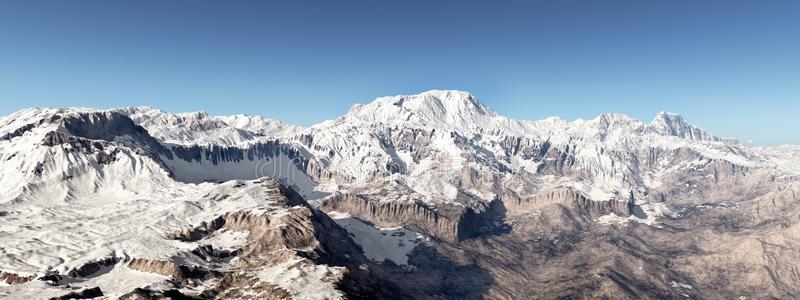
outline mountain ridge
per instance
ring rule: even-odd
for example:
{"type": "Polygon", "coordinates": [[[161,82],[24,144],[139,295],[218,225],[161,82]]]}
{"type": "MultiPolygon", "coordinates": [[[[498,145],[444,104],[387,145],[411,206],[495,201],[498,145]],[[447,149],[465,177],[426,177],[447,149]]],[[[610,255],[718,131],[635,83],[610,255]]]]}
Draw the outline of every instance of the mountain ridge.
{"type": "MultiPolygon", "coordinates": [[[[139,124],[160,123],[156,125],[178,125],[201,130],[207,130],[228,127],[251,130],[273,135],[285,135],[284,130],[291,134],[312,128],[322,127],[326,124],[349,118],[368,118],[362,121],[380,122],[409,121],[402,117],[408,117],[409,113],[423,117],[425,121],[438,121],[454,128],[465,125],[455,121],[469,121],[476,122],[499,117],[499,122],[518,123],[533,123],[535,127],[547,127],[547,123],[567,126],[590,122],[602,123],[610,121],[633,126],[648,125],[653,126],[660,134],[700,140],[724,141],[735,142],[734,139],[718,137],[697,126],[690,123],[678,113],[659,111],[649,123],[618,113],[602,113],[591,119],[566,120],[556,116],[538,120],[524,120],[508,118],[499,114],[468,92],[457,90],[432,90],[413,95],[403,95],[379,97],[367,104],[356,104],[343,115],[335,119],[322,121],[306,128],[262,116],[241,114],[229,115],[212,115],[204,111],[182,112],[166,112],[150,106],[134,106],[106,109],[76,108],[57,108],[63,111],[80,111],[99,110],[117,111],[130,116],[139,124]],[[395,108],[400,110],[384,111],[391,108],[395,108]]],[[[33,108],[28,110],[53,110],[50,108],[33,108]]],[[[436,126],[442,124],[430,124],[436,126]]]]}

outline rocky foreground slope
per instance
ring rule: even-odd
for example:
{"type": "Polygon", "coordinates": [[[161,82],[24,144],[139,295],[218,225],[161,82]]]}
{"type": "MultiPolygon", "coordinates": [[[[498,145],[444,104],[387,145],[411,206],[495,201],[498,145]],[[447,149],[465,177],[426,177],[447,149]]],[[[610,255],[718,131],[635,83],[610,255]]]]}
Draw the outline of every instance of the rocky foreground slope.
{"type": "Polygon", "coordinates": [[[367,105],[355,105],[345,116],[306,128],[252,116],[215,117],[202,113],[168,113],[145,107],[104,110],[80,109],[29,109],[0,118],[0,246],[0,296],[13,298],[88,297],[151,299],[163,297],[313,299],[354,298],[549,298],[666,299],[671,298],[748,299],[800,297],[800,152],[797,147],[752,148],[694,127],[677,114],[660,113],[649,124],[619,114],[605,114],[591,120],[519,121],[500,116],[467,92],[431,91],[417,95],[380,98],[367,105]]]}

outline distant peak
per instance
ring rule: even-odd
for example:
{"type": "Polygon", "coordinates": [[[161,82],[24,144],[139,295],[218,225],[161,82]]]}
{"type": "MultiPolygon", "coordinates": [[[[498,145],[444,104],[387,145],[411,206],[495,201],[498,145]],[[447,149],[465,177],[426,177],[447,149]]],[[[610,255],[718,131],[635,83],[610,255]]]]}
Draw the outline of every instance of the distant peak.
{"type": "Polygon", "coordinates": [[[676,113],[662,111],[662,112],[657,113],[656,117],[650,122],[649,126],[659,134],[675,136],[688,139],[702,141],[720,141],[721,139],[709,133],[702,129],[687,122],[684,117],[676,113]]]}
{"type": "Polygon", "coordinates": [[[356,118],[364,121],[389,123],[394,121],[415,122],[427,125],[448,125],[456,127],[474,127],[489,118],[497,117],[496,113],[478,100],[468,92],[455,90],[431,90],[414,95],[402,95],[381,97],[366,105],[356,105],[347,113],[346,118],[356,118]]]}
{"type": "Polygon", "coordinates": [[[602,113],[592,120],[613,123],[626,122],[624,123],[635,122],[639,122],[639,121],[627,115],[619,113],[602,113]]]}
{"type": "Polygon", "coordinates": [[[660,120],[684,120],[683,116],[677,113],[661,111],[657,113],[653,121],[654,122],[656,122],[660,120]]]}
{"type": "Polygon", "coordinates": [[[695,127],[687,122],[682,115],[676,113],[670,112],[666,112],[662,111],[657,113],[653,120],[650,123],[650,125],[657,126],[664,126],[672,128],[677,127],[695,127]]]}
{"type": "Polygon", "coordinates": [[[422,96],[426,95],[429,96],[433,96],[442,99],[462,99],[475,100],[475,98],[472,94],[467,91],[455,90],[428,90],[417,95],[422,96]]]}

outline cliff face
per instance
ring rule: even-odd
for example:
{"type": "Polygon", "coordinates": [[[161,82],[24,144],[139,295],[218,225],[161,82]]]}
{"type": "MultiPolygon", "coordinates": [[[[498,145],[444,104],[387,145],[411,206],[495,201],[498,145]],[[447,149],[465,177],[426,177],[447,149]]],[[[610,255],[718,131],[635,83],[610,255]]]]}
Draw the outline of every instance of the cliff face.
{"type": "Polygon", "coordinates": [[[526,214],[556,206],[566,207],[575,215],[589,222],[601,216],[612,213],[622,217],[630,216],[635,206],[631,200],[592,201],[569,189],[543,191],[532,197],[521,198],[509,196],[502,197],[486,204],[477,202],[474,207],[442,204],[434,206],[417,201],[378,201],[369,199],[370,196],[347,194],[335,194],[323,200],[319,207],[323,211],[346,212],[360,219],[385,227],[405,226],[409,228],[438,238],[445,241],[456,242],[483,235],[502,233],[512,229],[504,223],[507,216],[526,214]]]}
{"type": "Polygon", "coordinates": [[[457,241],[464,236],[461,223],[466,214],[466,209],[460,208],[451,208],[443,212],[427,206],[423,203],[410,201],[402,201],[382,202],[368,200],[361,196],[349,194],[336,194],[325,199],[320,206],[320,210],[327,212],[335,211],[348,213],[358,218],[375,224],[382,227],[405,226],[409,228],[421,231],[444,240],[457,241]]]}
{"type": "Polygon", "coordinates": [[[238,162],[246,160],[251,161],[255,160],[270,159],[275,157],[281,154],[286,156],[301,167],[309,162],[301,156],[301,150],[289,144],[284,144],[276,140],[256,143],[245,146],[247,147],[223,146],[218,146],[214,145],[204,146],[192,145],[194,146],[172,146],[171,150],[175,153],[176,157],[188,162],[201,162],[208,161],[214,165],[226,162],[238,162]]]}
{"type": "Polygon", "coordinates": [[[635,205],[632,199],[599,201],[591,200],[569,188],[559,188],[540,191],[533,195],[521,197],[514,194],[505,194],[500,197],[511,215],[523,214],[545,209],[549,206],[558,205],[568,208],[578,216],[582,216],[588,219],[594,219],[603,215],[607,215],[611,213],[624,217],[630,216],[635,205]]]}

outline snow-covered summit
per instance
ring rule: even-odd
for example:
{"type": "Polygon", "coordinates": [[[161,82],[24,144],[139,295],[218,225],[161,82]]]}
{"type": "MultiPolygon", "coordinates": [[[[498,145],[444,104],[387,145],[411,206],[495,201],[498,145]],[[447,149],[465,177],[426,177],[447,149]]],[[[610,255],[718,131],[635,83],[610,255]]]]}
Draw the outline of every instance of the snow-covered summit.
{"type": "Polygon", "coordinates": [[[659,112],[655,118],[650,122],[649,127],[658,133],[664,135],[669,135],[697,141],[721,141],[722,139],[709,133],[702,129],[687,122],[681,115],[668,112],[659,112]]]}
{"type": "Polygon", "coordinates": [[[456,128],[472,128],[477,127],[489,120],[497,117],[496,113],[467,92],[450,90],[433,90],[414,95],[404,95],[381,97],[366,105],[356,104],[342,119],[348,122],[410,123],[425,126],[448,126],[456,128]]]}

